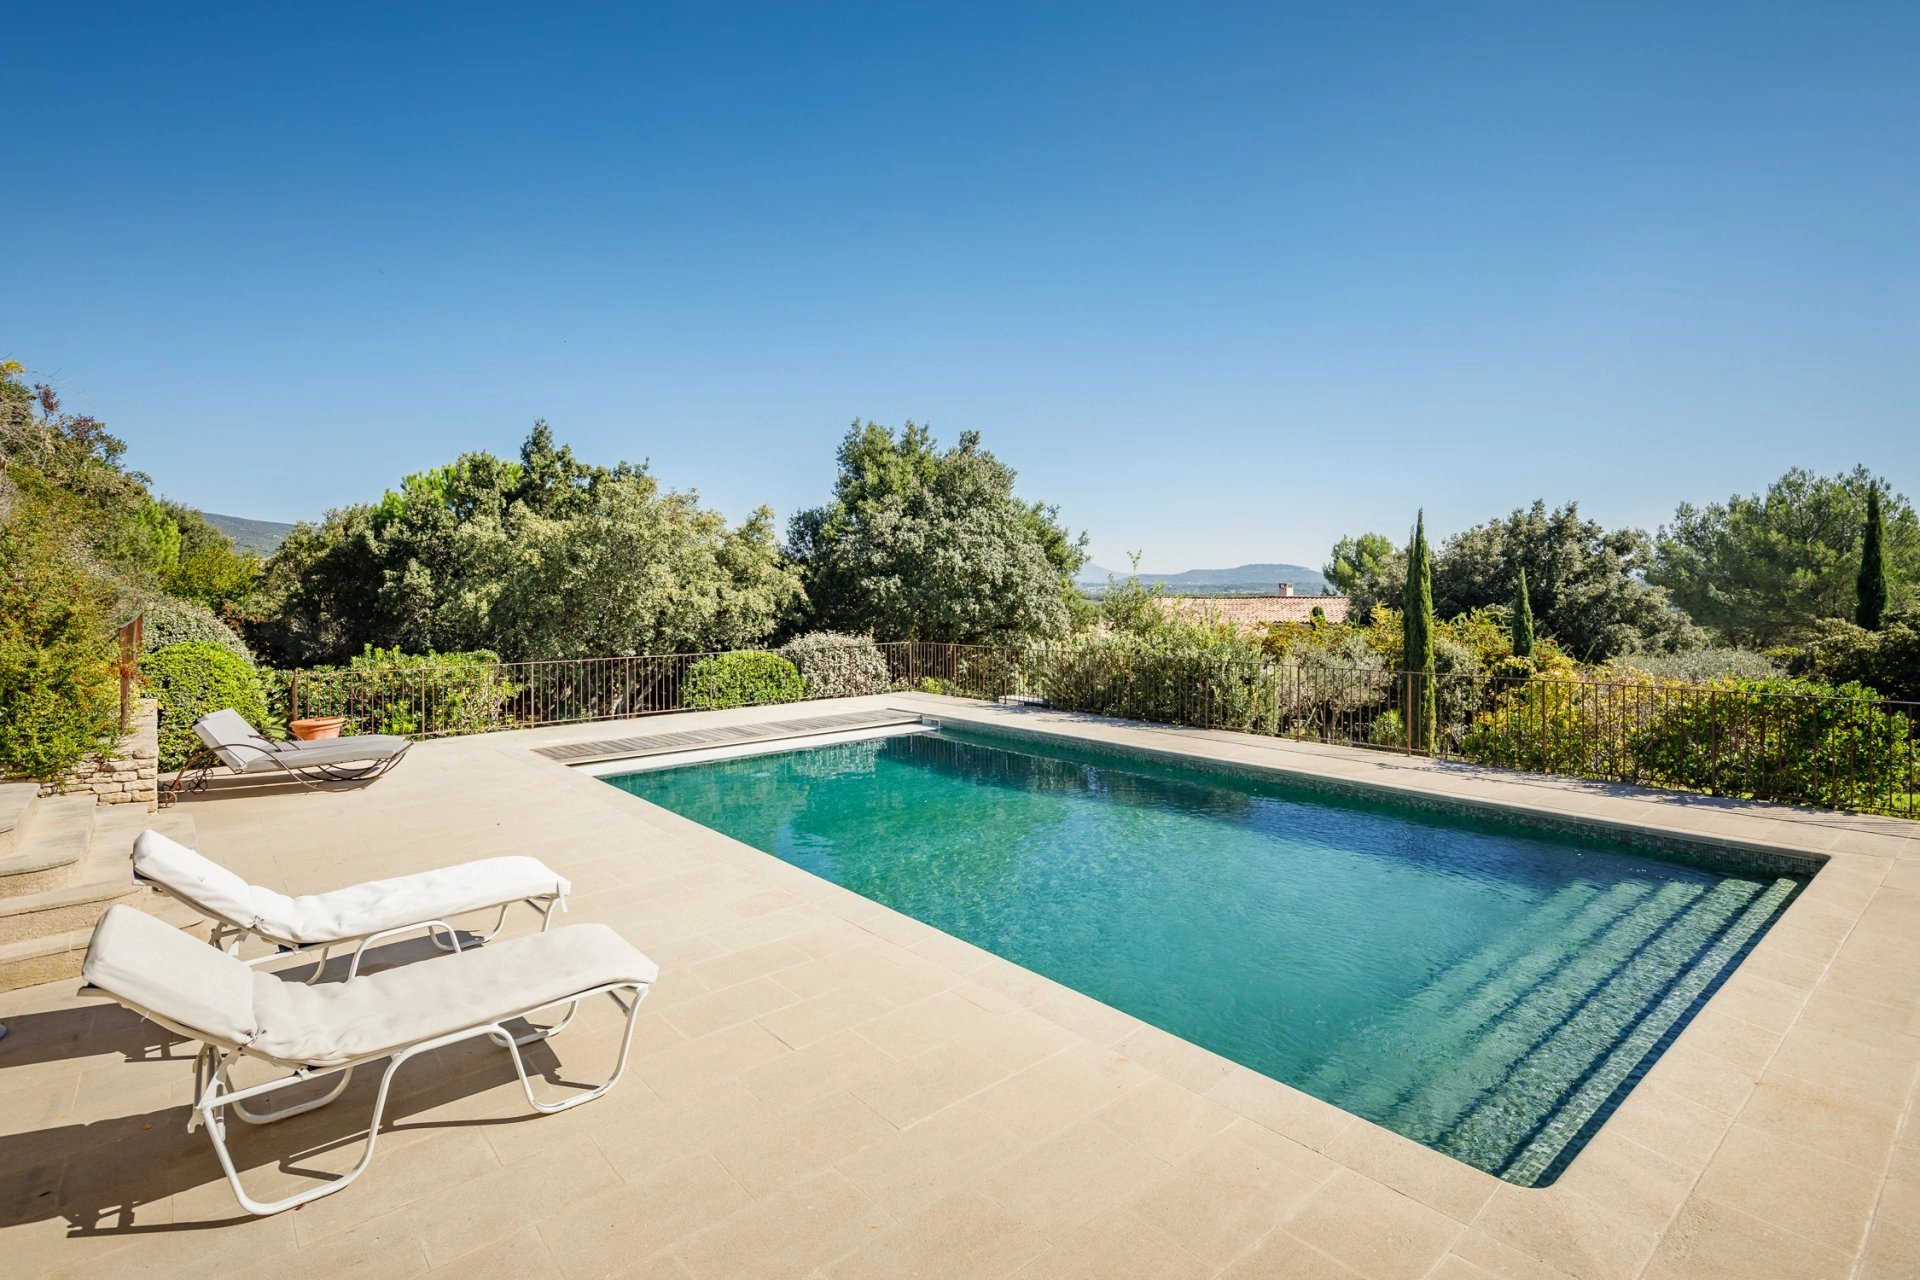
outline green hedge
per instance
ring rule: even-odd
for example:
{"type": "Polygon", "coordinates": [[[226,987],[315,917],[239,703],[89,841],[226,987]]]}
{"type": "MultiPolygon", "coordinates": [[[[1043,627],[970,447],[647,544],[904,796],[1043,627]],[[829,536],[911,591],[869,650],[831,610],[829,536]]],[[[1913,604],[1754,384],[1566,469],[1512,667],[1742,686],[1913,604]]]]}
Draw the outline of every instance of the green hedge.
{"type": "Polygon", "coordinates": [[[742,706],[797,701],[805,696],[806,685],[798,669],[787,659],[770,652],[744,651],[723,654],[696,662],[689,668],[682,694],[682,707],[689,709],[719,709],[742,706]]]}
{"type": "Polygon", "coordinates": [[[233,709],[265,733],[270,723],[263,685],[257,670],[214,641],[187,641],[167,646],[146,656],[141,665],[159,707],[159,765],[164,771],[181,769],[201,745],[191,726],[202,715],[226,708],[233,709]]]}

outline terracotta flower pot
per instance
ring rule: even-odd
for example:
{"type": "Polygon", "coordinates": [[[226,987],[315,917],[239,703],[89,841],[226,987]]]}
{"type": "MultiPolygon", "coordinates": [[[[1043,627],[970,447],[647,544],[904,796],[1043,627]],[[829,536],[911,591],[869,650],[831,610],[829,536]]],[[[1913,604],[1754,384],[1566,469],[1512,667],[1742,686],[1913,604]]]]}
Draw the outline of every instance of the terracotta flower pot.
{"type": "Polygon", "coordinates": [[[301,740],[328,739],[338,737],[344,724],[344,717],[335,716],[297,719],[289,723],[289,729],[295,737],[301,740]]]}

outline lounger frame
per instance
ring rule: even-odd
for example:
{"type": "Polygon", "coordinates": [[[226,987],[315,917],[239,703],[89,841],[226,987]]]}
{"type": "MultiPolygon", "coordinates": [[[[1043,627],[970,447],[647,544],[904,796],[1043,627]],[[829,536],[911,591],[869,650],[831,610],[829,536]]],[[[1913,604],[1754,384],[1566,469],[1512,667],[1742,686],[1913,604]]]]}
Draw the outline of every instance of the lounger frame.
{"type": "MultiPolygon", "coordinates": [[[[360,766],[328,765],[297,765],[289,762],[288,754],[253,743],[222,743],[219,750],[252,751],[272,762],[284,776],[311,790],[319,790],[323,782],[373,781],[395,766],[411,748],[411,742],[393,754],[360,766]]],[[[194,751],[172,780],[158,788],[158,800],[164,806],[174,803],[182,791],[190,793],[204,791],[216,767],[226,767],[241,777],[261,777],[275,775],[241,773],[227,765],[215,748],[202,745],[194,751]]]]}
{"type": "Polygon", "coordinates": [[[247,1051],[247,1046],[206,1040],[204,1033],[127,1002],[120,1001],[155,1023],[201,1045],[194,1060],[196,1098],[187,1131],[205,1126],[229,1184],[242,1208],[255,1216],[270,1216],[344,1189],[371,1165],[393,1077],[401,1065],[417,1054],[484,1036],[507,1049],[528,1104],[536,1113],[551,1114],[584,1104],[606,1094],[620,1080],[629,1059],[637,1011],[651,983],[619,982],[600,985],[514,1012],[488,1022],[384,1052],[325,1066],[302,1065],[247,1051]],[[389,1058],[377,1089],[362,1156],[349,1172],[281,1200],[262,1202],[247,1194],[226,1142],[226,1109],[248,1124],[266,1125],[317,1109],[337,1099],[345,1090],[356,1066],[389,1058]],[[609,1078],[588,1091],[553,1103],[536,1098],[519,1047],[552,1037],[568,1025],[582,1002],[605,993],[624,1011],[626,1019],[617,1058],[609,1078]],[[340,1078],[324,1095],[267,1112],[251,1111],[244,1103],[333,1075],[340,1078]],[[289,1074],[257,1085],[235,1088],[229,1076],[234,1063],[245,1057],[293,1068],[289,1074]],[[505,1024],[566,1003],[569,1011],[558,1023],[516,1035],[505,1024]]]}

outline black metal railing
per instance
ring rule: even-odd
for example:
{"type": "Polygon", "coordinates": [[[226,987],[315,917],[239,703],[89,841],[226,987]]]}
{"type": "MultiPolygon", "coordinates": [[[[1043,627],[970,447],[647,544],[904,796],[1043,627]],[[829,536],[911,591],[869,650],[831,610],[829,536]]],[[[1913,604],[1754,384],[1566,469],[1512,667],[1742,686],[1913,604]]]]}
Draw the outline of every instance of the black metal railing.
{"type": "MultiPolygon", "coordinates": [[[[900,642],[877,643],[890,688],[989,700],[1029,700],[1068,711],[1410,754],[1558,775],[1920,818],[1920,703],[1800,692],[1766,680],[1703,685],[1582,675],[1562,678],[1447,672],[1426,676],[1375,666],[1333,665],[1308,657],[1277,658],[1247,645],[1157,645],[1099,638],[1014,646],[900,642]],[[1423,731],[1423,680],[1433,685],[1432,732],[1423,731]]],[[[649,716],[687,709],[688,675],[718,652],[485,664],[420,662],[289,672],[275,693],[276,708],[285,718],[343,716],[347,733],[385,732],[427,737],[649,716]]]]}

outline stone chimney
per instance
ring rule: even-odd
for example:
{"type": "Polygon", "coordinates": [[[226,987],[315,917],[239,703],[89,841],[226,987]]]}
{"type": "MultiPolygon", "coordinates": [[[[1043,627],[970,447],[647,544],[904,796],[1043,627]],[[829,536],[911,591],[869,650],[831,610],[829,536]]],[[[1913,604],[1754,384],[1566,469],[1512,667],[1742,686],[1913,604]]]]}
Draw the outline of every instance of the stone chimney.
{"type": "Polygon", "coordinates": [[[1281,597],[1292,597],[1295,593],[1294,584],[1286,582],[1278,584],[1278,595],[1281,597]]]}

